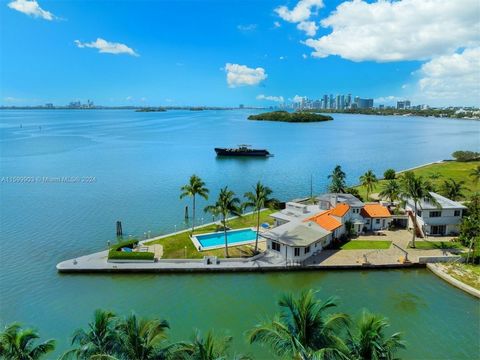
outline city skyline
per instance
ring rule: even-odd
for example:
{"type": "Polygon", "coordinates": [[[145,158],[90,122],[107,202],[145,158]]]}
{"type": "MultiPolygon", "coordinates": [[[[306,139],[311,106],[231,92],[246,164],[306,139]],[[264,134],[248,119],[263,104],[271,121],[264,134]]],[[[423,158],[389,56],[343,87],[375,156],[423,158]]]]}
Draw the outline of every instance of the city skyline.
{"type": "Polygon", "coordinates": [[[114,8],[103,2],[90,2],[88,7],[72,2],[9,0],[0,6],[2,36],[0,105],[11,106],[46,104],[66,104],[71,101],[93,99],[97,103],[107,106],[187,105],[236,106],[241,103],[250,106],[272,106],[293,101],[298,97],[318,98],[324,94],[361,94],[362,98],[373,99],[375,104],[393,105],[403,100],[434,106],[479,106],[480,31],[475,15],[480,6],[476,1],[466,0],[448,4],[439,0],[424,2],[411,0],[371,2],[359,1],[281,0],[252,3],[236,2],[232,5],[215,2],[124,2],[114,8]],[[385,23],[389,24],[380,35],[375,29],[384,28],[385,23]]]}

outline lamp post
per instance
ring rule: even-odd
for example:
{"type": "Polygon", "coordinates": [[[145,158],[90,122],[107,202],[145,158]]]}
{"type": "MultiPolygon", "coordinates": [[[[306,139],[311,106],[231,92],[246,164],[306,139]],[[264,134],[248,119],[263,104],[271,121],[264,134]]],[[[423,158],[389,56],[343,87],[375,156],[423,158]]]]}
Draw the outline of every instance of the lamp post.
{"type": "Polygon", "coordinates": [[[187,246],[185,246],[184,249],[184,256],[186,260],[187,257],[187,246]]]}

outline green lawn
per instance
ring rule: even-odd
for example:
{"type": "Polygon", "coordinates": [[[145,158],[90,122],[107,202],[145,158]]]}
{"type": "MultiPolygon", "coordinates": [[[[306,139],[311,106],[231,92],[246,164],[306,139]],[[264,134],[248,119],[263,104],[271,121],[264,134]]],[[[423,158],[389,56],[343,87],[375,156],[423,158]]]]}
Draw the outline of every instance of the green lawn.
{"type": "MultiPolygon", "coordinates": [[[[224,257],[224,248],[199,252],[194,246],[189,237],[190,232],[186,231],[178,234],[150,242],[147,244],[161,244],[163,247],[163,258],[169,259],[176,258],[185,258],[185,248],[186,250],[187,258],[200,259],[206,256],[215,256],[224,257]]],[[[227,221],[227,226],[234,229],[256,226],[256,215],[247,215],[240,218],[237,218],[227,221]]],[[[244,244],[243,246],[229,247],[229,256],[232,257],[248,256],[252,255],[252,247],[244,244]]],[[[260,223],[264,223],[267,222],[271,224],[273,223],[273,219],[268,216],[276,210],[266,210],[261,213],[260,223]]],[[[195,230],[195,234],[207,233],[216,231],[216,225],[209,225],[195,230]]]]}
{"type": "MultiPolygon", "coordinates": [[[[465,248],[462,244],[458,242],[444,241],[428,241],[422,240],[424,241],[415,240],[416,249],[428,250],[435,249],[465,249],[465,248]]],[[[408,247],[411,248],[411,242],[408,247]]]]}
{"type": "Polygon", "coordinates": [[[390,241],[372,240],[374,241],[366,240],[351,240],[340,247],[341,250],[345,250],[376,249],[388,249],[390,246],[392,242],[390,241]]]}
{"type": "MultiPolygon", "coordinates": [[[[437,179],[429,179],[436,188],[439,188],[444,181],[451,178],[457,181],[465,181],[466,190],[464,194],[466,198],[470,197],[472,193],[480,191],[480,187],[478,184],[474,184],[473,180],[468,174],[475,168],[480,165],[480,161],[464,162],[451,161],[438,164],[429,165],[413,170],[414,174],[428,178],[433,174],[438,174],[441,176],[437,179]]],[[[357,189],[364,200],[366,200],[366,189],[362,186],[358,186],[357,189]]],[[[381,185],[385,180],[381,180],[374,188],[373,193],[379,193],[381,190],[381,185]]],[[[383,177],[383,173],[381,174],[375,174],[379,177],[383,177]]]]}

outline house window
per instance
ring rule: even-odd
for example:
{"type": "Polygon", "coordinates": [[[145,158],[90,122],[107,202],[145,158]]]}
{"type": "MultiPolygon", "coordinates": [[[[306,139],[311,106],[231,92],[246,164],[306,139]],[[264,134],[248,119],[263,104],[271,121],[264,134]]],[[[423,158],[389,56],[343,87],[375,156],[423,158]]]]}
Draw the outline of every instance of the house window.
{"type": "Polygon", "coordinates": [[[422,216],[422,211],[417,211],[417,216],[421,216],[420,217],[422,216]]]}
{"type": "Polygon", "coordinates": [[[310,246],[307,246],[305,249],[304,253],[306,254],[310,252],[310,246]]]}
{"type": "Polygon", "coordinates": [[[376,224],[380,224],[380,219],[376,219],[376,224]]]}
{"type": "Polygon", "coordinates": [[[273,241],[272,244],[272,249],[276,251],[280,251],[280,244],[276,242],[273,241]]]}
{"type": "Polygon", "coordinates": [[[300,256],[300,248],[294,248],[294,256],[300,256]]]}
{"type": "Polygon", "coordinates": [[[454,212],[454,216],[459,217],[457,216],[461,216],[461,210],[455,210],[454,212]]]}
{"type": "Polygon", "coordinates": [[[441,211],[430,211],[429,216],[432,217],[441,217],[441,211]]]}

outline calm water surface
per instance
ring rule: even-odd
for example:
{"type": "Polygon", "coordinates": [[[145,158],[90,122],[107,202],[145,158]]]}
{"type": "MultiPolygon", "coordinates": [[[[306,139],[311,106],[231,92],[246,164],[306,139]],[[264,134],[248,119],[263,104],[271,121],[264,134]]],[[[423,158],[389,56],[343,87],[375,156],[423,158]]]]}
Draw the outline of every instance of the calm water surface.
{"type": "MultiPolygon", "coordinates": [[[[480,122],[447,119],[337,115],[332,123],[298,124],[245,121],[249,111],[223,111],[147,113],[105,110],[99,111],[0,111],[0,168],[2,177],[27,176],[36,177],[95,177],[94,183],[46,183],[39,180],[26,184],[0,183],[0,220],[0,323],[18,321],[37,326],[44,336],[58,338],[60,349],[65,349],[71,330],[86,324],[95,308],[106,308],[126,313],[133,309],[142,315],[161,316],[171,321],[174,338],[187,338],[194,328],[227,331],[235,337],[235,349],[254,352],[259,358],[269,358],[262,349],[246,347],[243,335],[261,316],[275,312],[274,301],[281,292],[320,287],[322,296],[335,295],[341,297],[340,310],[356,314],[364,307],[389,315],[394,329],[404,331],[409,345],[403,357],[413,359],[464,359],[478,357],[480,317],[479,302],[444,283],[425,270],[368,272],[327,272],[275,274],[85,276],[57,275],[54,265],[59,261],[104,248],[107,240],[113,239],[116,220],[121,219],[126,234],[141,235],[147,231],[157,234],[170,232],[183,227],[183,208],[188,203],[178,200],[178,190],[193,172],[200,175],[207,183],[214,198],[221,186],[227,185],[241,195],[259,180],[267,184],[281,200],[302,196],[310,192],[310,175],[314,181],[314,192],[325,191],[328,174],[337,163],[342,165],[351,184],[356,183],[359,175],[370,168],[380,174],[388,167],[402,169],[445,158],[458,149],[479,149],[480,122]],[[216,146],[233,146],[241,143],[268,148],[276,157],[265,159],[217,159],[212,148],[216,146]]],[[[199,215],[199,223],[212,220],[209,216],[199,215]]],[[[207,203],[200,201],[199,210],[207,203]]]]}

